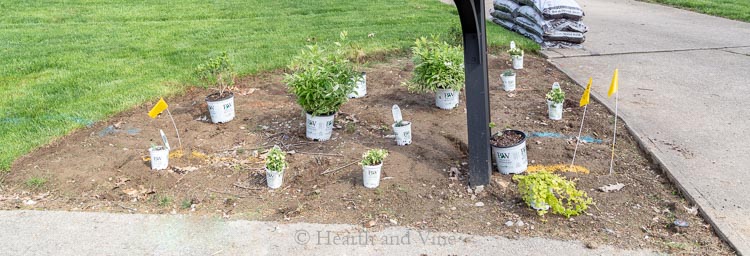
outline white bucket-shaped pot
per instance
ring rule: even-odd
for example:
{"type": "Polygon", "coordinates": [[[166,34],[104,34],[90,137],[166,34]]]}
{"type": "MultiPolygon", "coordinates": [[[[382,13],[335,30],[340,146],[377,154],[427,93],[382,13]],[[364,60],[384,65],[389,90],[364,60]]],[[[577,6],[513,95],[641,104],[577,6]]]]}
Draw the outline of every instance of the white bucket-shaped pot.
{"type": "Polygon", "coordinates": [[[220,93],[215,93],[208,96],[206,99],[212,123],[225,123],[231,121],[235,116],[235,112],[234,95],[230,92],[229,94],[230,96],[226,98],[213,101],[209,99],[212,95],[217,95],[220,93]]]}
{"type": "Polygon", "coordinates": [[[366,72],[362,72],[360,75],[359,79],[357,80],[355,85],[354,92],[348,94],[348,98],[360,98],[366,96],[367,92],[366,77],[366,72]]]}
{"type": "Polygon", "coordinates": [[[151,170],[162,170],[167,168],[168,166],[169,155],[169,151],[166,147],[160,146],[149,148],[150,159],[151,163],[151,170]]]}
{"type": "Polygon", "coordinates": [[[455,91],[451,89],[437,89],[436,94],[436,106],[441,109],[447,109],[447,110],[455,108],[459,102],[459,95],[460,91],[455,91]]]}
{"type": "Polygon", "coordinates": [[[382,167],[382,162],[381,164],[374,166],[363,166],[363,183],[365,187],[370,188],[377,188],[379,185],[382,167]]]}
{"type": "Polygon", "coordinates": [[[526,145],[526,136],[523,132],[515,130],[510,130],[522,135],[522,138],[520,142],[506,147],[498,147],[492,144],[493,159],[498,171],[503,174],[516,174],[524,172],[528,168],[528,163],[526,145]]]}
{"type": "Polygon", "coordinates": [[[523,69],[523,55],[512,55],[511,57],[512,61],[512,65],[513,69],[523,69]]]}
{"type": "Polygon", "coordinates": [[[266,176],[267,186],[272,189],[275,189],[280,188],[283,182],[283,178],[284,170],[280,171],[273,171],[266,168],[266,176]]]}
{"type": "Polygon", "coordinates": [[[547,100],[549,118],[553,120],[560,120],[562,119],[563,109],[563,103],[555,103],[549,100],[547,100]]]}
{"type": "Polygon", "coordinates": [[[411,123],[403,120],[402,124],[406,124],[401,126],[395,126],[399,123],[394,123],[392,126],[395,136],[395,140],[398,146],[404,146],[410,144],[411,144],[412,140],[411,127],[411,123]]]}
{"type": "Polygon", "coordinates": [[[329,140],[332,134],[333,127],[334,123],[334,114],[323,116],[313,116],[308,113],[306,116],[306,137],[313,140],[320,141],[324,141],[329,140]]]}
{"type": "Polygon", "coordinates": [[[516,76],[515,74],[510,76],[501,75],[501,79],[503,83],[503,87],[504,91],[514,91],[516,87],[516,76]]]}

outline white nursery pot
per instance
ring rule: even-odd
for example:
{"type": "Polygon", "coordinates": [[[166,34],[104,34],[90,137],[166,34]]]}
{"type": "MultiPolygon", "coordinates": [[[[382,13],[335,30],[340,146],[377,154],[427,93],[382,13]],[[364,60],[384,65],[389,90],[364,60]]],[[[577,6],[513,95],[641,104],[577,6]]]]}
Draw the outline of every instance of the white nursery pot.
{"type": "Polygon", "coordinates": [[[395,140],[398,146],[404,146],[410,144],[411,144],[412,140],[411,127],[411,123],[406,121],[402,122],[407,124],[406,125],[398,127],[395,125],[398,123],[394,123],[392,126],[395,136],[395,140]]]}
{"type": "Polygon", "coordinates": [[[150,155],[151,163],[151,169],[154,170],[162,170],[167,168],[168,166],[169,154],[169,150],[166,148],[162,146],[157,146],[159,147],[153,147],[148,150],[150,155]]]}
{"type": "Polygon", "coordinates": [[[563,103],[553,103],[552,101],[548,100],[547,101],[549,117],[549,118],[553,120],[560,120],[562,119],[563,107],[563,103]]]}
{"type": "Polygon", "coordinates": [[[492,145],[493,160],[495,161],[495,165],[498,171],[503,174],[517,174],[522,173],[528,168],[528,163],[526,145],[526,136],[523,132],[517,131],[518,133],[522,134],[522,140],[517,144],[506,147],[499,147],[492,145]]]}
{"type": "Polygon", "coordinates": [[[360,98],[366,96],[367,92],[366,77],[366,72],[362,72],[359,78],[356,82],[355,89],[354,87],[354,92],[348,94],[348,98],[360,98]]]}
{"type": "Polygon", "coordinates": [[[335,114],[324,116],[313,116],[308,113],[306,116],[306,137],[313,140],[320,141],[324,141],[329,140],[332,134],[334,119],[335,114]]]}
{"type": "MultiPolygon", "coordinates": [[[[234,94],[230,92],[230,97],[216,101],[209,100],[209,97],[206,97],[206,101],[208,106],[210,116],[213,123],[225,123],[231,121],[235,116],[234,94]]],[[[214,95],[219,93],[215,93],[208,96],[214,95]]]]}
{"type": "Polygon", "coordinates": [[[449,110],[455,108],[459,102],[459,95],[460,91],[455,91],[451,89],[437,89],[436,94],[436,106],[441,109],[449,110]]]}
{"type": "Polygon", "coordinates": [[[266,168],[266,176],[267,186],[272,189],[275,189],[280,188],[283,182],[283,178],[284,170],[282,169],[283,170],[279,172],[275,171],[272,171],[266,168]]]}
{"type": "Polygon", "coordinates": [[[504,91],[514,91],[516,87],[516,76],[515,74],[511,76],[500,75],[503,83],[503,87],[504,91]]]}
{"type": "Polygon", "coordinates": [[[370,188],[377,188],[379,185],[382,167],[382,162],[381,164],[374,166],[363,166],[363,183],[365,187],[370,188]]]}
{"type": "Polygon", "coordinates": [[[512,57],[511,55],[512,61],[512,65],[513,69],[523,69],[523,61],[524,63],[523,55],[513,55],[512,57]]]}

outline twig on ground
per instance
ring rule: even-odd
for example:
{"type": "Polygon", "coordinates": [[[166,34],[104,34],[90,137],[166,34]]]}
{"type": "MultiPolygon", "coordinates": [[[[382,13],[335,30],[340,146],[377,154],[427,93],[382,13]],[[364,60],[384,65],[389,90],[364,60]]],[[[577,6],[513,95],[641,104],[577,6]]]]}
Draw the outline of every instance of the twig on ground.
{"type": "Polygon", "coordinates": [[[137,209],[128,207],[121,204],[117,203],[118,206],[125,209],[135,212],[137,212],[137,209]]]}
{"type": "Polygon", "coordinates": [[[245,186],[238,183],[234,183],[233,186],[244,189],[253,190],[261,190],[264,188],[254,188],[245,186]]]}
{"type": "Polygon", "coordinates": [[[349,163],[343,166],[339,167],[335,169],[329,170],[324,171],[321,175],[324,175],[335,172],[342,169],[352,165],[358,163],[358,161],[354,161],[354,162],[349,163]]]}
{"type": "Polygon", "coordinates": [[[328,156],[337,157],[341,157],[344,155],[338,154],[333,154],[323,153],[305,152],[299,152],[298,150],[297,154],[304,154],[313,155],[328,156]]]}
{"type": "Polygon", "coordinates": [[[239,198],[245,198],[245,196],[242,196],[240,195],[227,192],[224,192],[212,189],[208,189],[209,191],[217,193],[229,195],[239,198]]]}

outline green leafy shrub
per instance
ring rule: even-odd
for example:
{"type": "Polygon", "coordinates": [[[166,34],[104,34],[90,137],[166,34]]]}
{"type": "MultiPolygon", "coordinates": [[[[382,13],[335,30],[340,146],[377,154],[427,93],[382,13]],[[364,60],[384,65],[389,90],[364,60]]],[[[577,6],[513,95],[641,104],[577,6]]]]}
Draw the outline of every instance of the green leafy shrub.
{"type": "Polygon", "coordinates": [[[388,151],[384,149],[371,149],[367,151],[367,152],[363,154],[363,158],[361,162],[361,165],[366,166],[373,166],[381,164],[383,161],[388,155],[388,151]]]}
{"type": "Polygon", "coordinates": [[[46,179],[38,177],[33,177],[26,180],[25,185],[30,188],[33,189],[39,189],[45,185],[47,181],[46,179]]]}
{"type": "Polygon", "coordinates": [[[314,116],[329,115],[337,112],[348,99],[347,95],[354,91],[355,82],[352,78],[356,75],[351,63],[346,56],[346,52],[342,49],[341,44],[337,42],[334,49],[325,49],[316,44],[307,46],[294,58],[288,68],[293,72],[285,75],[284,81],[287,85],[290,92],[297,96],[297,103],[308,113],[314,116]]]}
{"type": "Polygon", "coordinates": [[[515,74],[515,72],[513,70],[509,69],[507,70],[505,70],[502,75],[505,76],[514,76],[515,74]]]}
{"type": "Polygon", "coordinates": [[[546,94],[546,99],[550,101],[554,104],[556,104],[563,103],[563,102],[565,98],[565,93],[559,88],[554,88],[546,94]]]}
{"type": "Polygon", "coordinates": [[[281,150],[278,146],[274,146],[268,153],[265,160],[266,168],[271,171],[281,172],[286,168],[287,164],[285,159],[286,153],[281,150]]]}
{"type": "Polygon", "coordinates": [[[552,213],[561,215],[568,217],[578,215],[588,209],[589,205],[593,204],[593,200],[587,196],[586,192],[576,189],[575,183],[560,176],[544,170],[536,172],[525,175],[514,175],[513,180],[518,182],[518,186],[519,192],[528,206],[538,208],[537,213],[542,217],[549,211],[539,206],[548,205],[552,213]]]}
{"type": "Polygon", "coordinates": [[[415,66],[412,79],[406,84],[409,90],[413,92],[433,92],[439,89],[452,89],[458,91],[462,89],[465,83],[465,79],[463,53],[462,47],[457,46],[453,46],[434,37],[429,39],[422,37],[416,40],[415,45],[412,49],[413,55],[413,62],[415,66]]]}
{"type": "Polygon", "coordinates": [[[228,56],[227,52],[222,52],[219,56],[210,59],[197,67],[195,71],[197,78],[205,83],[205,86],[216,86],[219,91],[220,96],[224,95],[226,89],[233,86],[235,81],[235,74],[232,62],[228,56]]]}

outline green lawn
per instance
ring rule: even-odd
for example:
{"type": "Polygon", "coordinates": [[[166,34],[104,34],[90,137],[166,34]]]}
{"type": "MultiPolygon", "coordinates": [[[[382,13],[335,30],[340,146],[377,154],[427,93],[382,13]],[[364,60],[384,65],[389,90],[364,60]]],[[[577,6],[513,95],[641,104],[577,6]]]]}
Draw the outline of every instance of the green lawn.
{"type": "Polygon", "coordinates": [[[741,21],[750,22],[750,0],[643,0],[647,2],[659,3],[678,7],[711,15],[718,16],[741,21]]]}
{"type": "MultiPolygon", "coordinates": [[[[194,82],[190,73],[198,63],[223,51],[228,51],[240,76],[285,66],[290,58],[311,38],[319,42],[336,40],[340,31],[347,30],[351,39],[360,43],[370,52],[408,48],[417,36],[447,33],[451,25],[458,21],[454,7],[432,0],[351,1],[347,0],[290,1],[258,0],[222,1],[124,1],[73,0],[69,1],[0,1],[0,154],[0,170],[8,170],[14,159],[77,128],[83,127],[158,97],[179,93],[194,82]],[[366,37],[370,33],[376,34],[373,38],[366,37]]],[[[490,45],[507,45],[507,40],[515,40],[528,49],[539,49],[533,43],[488,22],[490,45]]]]}

